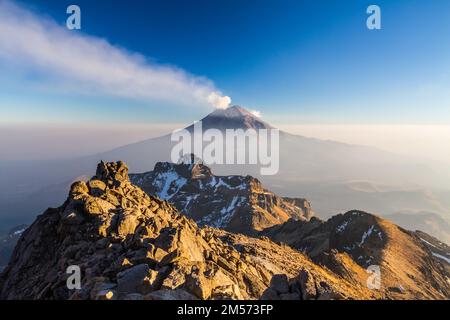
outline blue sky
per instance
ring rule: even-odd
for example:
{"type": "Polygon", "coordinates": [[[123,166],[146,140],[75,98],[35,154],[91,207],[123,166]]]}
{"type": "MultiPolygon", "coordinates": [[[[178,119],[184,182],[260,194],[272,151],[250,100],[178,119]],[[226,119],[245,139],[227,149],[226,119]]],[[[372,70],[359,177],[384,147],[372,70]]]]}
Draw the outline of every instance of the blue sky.
{"type": "MultiPolygon", "coordinates": [[[[34,19],[53,20],[63,28],[67,17],[66,8],[71,4],[80,5],[82,13],[82,30],[69,32],[106,40],[111,46],[120,48],[130,54],[138,53],[150,64],[176,67],[193,76],[208,79],[208,85],[199,84],[202,90],[216,90],[231,97],[233,103],[260,111],[266,119],[278,123],[366,123],[389,124],[450,124],[450,3],[444,0],[348,1],[252,1],[248,0],[206,1],[125,1],[115,0],[93,1],[36,1],[16,2],[19,6],[34,13],[34,19]],[[371,4],[378,4],[382,11],[382,30],[372,32],[366,28],[366,7],[371,4]]],[[[188,122],[199,118],[209,111],[208,107],[198,107],[195,102],[182,103],[151,98],[148,94],[136,100],[130,92],[118,97],[103,87],[105,83],[102,78],[102,90],[72,90],[78,83],[70,83],[71,87],[54,85],[62,82],[57,71],[47,75],[45,67],[23,67],[20,61],[0,60],[0,114],[2,122],[15,121],[35,122],[64,121],[188,122]]],[[[71,79],[64,73],[64,81],[71,79]]]]}

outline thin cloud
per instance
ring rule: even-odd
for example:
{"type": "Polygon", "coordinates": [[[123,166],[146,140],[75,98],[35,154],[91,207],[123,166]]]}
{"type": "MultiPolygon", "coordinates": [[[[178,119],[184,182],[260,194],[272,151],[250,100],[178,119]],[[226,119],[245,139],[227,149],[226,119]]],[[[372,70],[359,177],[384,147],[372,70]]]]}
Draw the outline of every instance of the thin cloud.
{"type": "Polygon", "coordinates": [[[78,31],[70,31],[47,18],[41,17],[9,1],[0,1],[0,62],[17,65],[26,72],[37,72],[48,86],[63,91],[74,91],[78,93],[104,95],[146,100],[166,101],[186,105],[200,106],[213,105],[220,108],[224,108],[224,102],[230,101],[229,97],[223,96],[208,79],[192,75],[178,68],[155,64],[148,61],[141,55],[127,51],[112,45],[106,40],[82,34],[78,31]]]}

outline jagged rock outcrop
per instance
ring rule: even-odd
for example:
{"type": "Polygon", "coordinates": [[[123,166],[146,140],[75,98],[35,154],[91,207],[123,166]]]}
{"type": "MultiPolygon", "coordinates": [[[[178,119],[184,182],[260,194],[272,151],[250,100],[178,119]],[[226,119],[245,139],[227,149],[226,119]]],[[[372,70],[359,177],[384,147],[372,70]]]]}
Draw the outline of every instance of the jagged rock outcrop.
{"type": "Polygon", "coordinates": [[[309,220],[313,214],[311,206],[307,200],[298,198],[288,198],[284,199],[264,188],[259,180],[250,176],[214,176],[209,167],[199,163],[184,163],[176,164],[165,162],[158,162],[152,172],[130,175],[131,181],[142,188],[147,193],[168,201],[184,214],[193,219],[201,226],[208,225],[213,227],[220,228],[230,231],[253,235],[258,231],[284,222],[290,219],[299,220],[309,220]]]}
{"type": "Polygon", "coordinates": [[[308,299],[337,298],[368,299],[380,297],[377,292],[368,290],[365,286],[355,283],[313,263],[307,256],[288,247],[278,245],[267,239],[255,239],[209,227],[199,228],[194,221],[181,214],[167,202],[148,195],[129,181],[127,165],[120,161],[116,163],[100,163],[95,176],[87,182],[77,182],[72,185],[68,199],[61,207],[48,209],[25,231],[18,242],[7,268],[0,276],[0,299],[98,299],[102,300],[123,299],[137,300],[182,299],[256,299],[267,296],[269,286],[279,295],[274,298],[293,298],[308,299]],[[69,276],[66,269],[77,265],[81,271],[81,289],[69,289],[66,282],[69,276]],[[286,292],[286,277],[293,283],[286,292]],[[307,291],[314,287],[315,293],[307,291]],[[292,296],[281,296],[288,293],[292,296]]]}
{"type": "Polygon", "coordinates": [[[433,253],[423,240],[427,239],[433,241],[422,233],[407,231],[388,221],[374,215],[360,211],[351,211],[345,214],[339,214],[324,222],[318,219],[314,218],[309,221],[289,221],[284,224],[264,230],[261,234],[268,237],[277,242],[282,242],[295,248],[311,257],[317,263],[329,269],[340,276],[355,282],[366,283],[367,279],[366,269],[372,266],[379,266],[381,273],[381,290],[384,298],[395,299],[450,299],[450,276],[446,260],[442,258],[445,247],[441,242],[441,254],[433,253]]]}

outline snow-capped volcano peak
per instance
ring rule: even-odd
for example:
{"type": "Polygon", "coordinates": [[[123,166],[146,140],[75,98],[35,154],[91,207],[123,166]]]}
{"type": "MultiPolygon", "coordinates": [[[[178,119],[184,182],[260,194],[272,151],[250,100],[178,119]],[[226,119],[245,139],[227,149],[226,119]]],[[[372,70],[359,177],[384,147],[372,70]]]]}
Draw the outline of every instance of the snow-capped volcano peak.
{"type": "MultiPolygon", "coordinates": [[[[259,117],[250,111],[238,105],[235,105],[225,109],[217,109],[211,113],[201,120],[203,130],[212,129],[226,130],[227,129],[271,129],[274,127],[269,124],[265,122],[259,117]]],[[[191,131],[193,128],[193,124],[186,129],[191,131]]]]}
{"type": "Polygon", "coordinates": [[[250,111],[238,105],[234,105],[229,107],[225,109],[217,109],[209,115],[214,115],[226,117],[233,118],[233,117],[254,116],[250,111]]]}

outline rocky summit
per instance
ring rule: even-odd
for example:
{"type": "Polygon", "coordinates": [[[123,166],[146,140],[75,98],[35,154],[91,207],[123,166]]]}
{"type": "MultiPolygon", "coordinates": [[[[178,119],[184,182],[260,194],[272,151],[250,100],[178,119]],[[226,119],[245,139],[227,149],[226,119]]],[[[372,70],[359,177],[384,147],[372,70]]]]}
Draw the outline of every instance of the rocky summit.
{"type": "MultiPolygon", "coordinates": [[[[68,198],[61,207],[48,209],[21,235],[7,267],[0,276],[0,299],[86,299],[109,300],[225,299],[304,300],[343,299],[449,299],[450,293],[447,274],[441,255],[446,255],[447,246],[428,236],[404,230],[389,222],[372,215],[357,211],[337,216],[325,222],[315,218],[290,220],[258,232],[257,238],[207,226],[202,227],[167,201],[148,194],[130,181],[127,166],[121,161],[114,163],[99,163],[96,175],[86,182],[76,182],[71,186],[68,198]],[[367,268],[377,264],[381,270],[381,287],[374,289],[367,285],[368,277],[367,268]],[[68,286],[72,274],[68,270],[81,270],[79,287],[68,286]],[[428,246],[439,246],[439,250],[431,252],[428,246]]],[[[184,176],[213,178],[207,167],[171,167],[185,171],[184,176]]]]}
{"type": "Polygon", "coordinates": [[[149,195],[155,195],[160,198],[168,201],[184,214],[195,220],[201,226],[206,225],[231,231],[251,235],[266,228],[283,223],[290,219],[299,220],[309,220],[313,214],[311,206],[307,200],[299,198],[283,198],[264,188],[260,181],[254,177],[234,175],[224,176],[217,176],[213,174],[210,168],[202,163],[192,161],[178,164],[163,162],[156,163],[154,170],[146,173],[130,175],[131,181],[140,187],[149,195]]]}
{"type": "Polygon", "coordinates": [[[305,255],[286,246],[276,244],[266,238],[258,239],[237,235],[209,227],[201,228],[192,220],[181,214],[166,201],[150,196],[129,181],[127,167],[123,162],[103,163],[98,164],[96,175],[87,182],[77,182],[72,185],[68,198],[61,207],[47,210],[24,232],[17,244],[9,264],[0,279],[0,299],[130,299],[134,300],[185,299],[280,299],[377,298],[377,294],[359,284],[355,284],[314,263],[305,255]],[[71,289],[67,287],[68,269],[72,266],[78,266],[81,271],[81,289],[71,289]]]}

